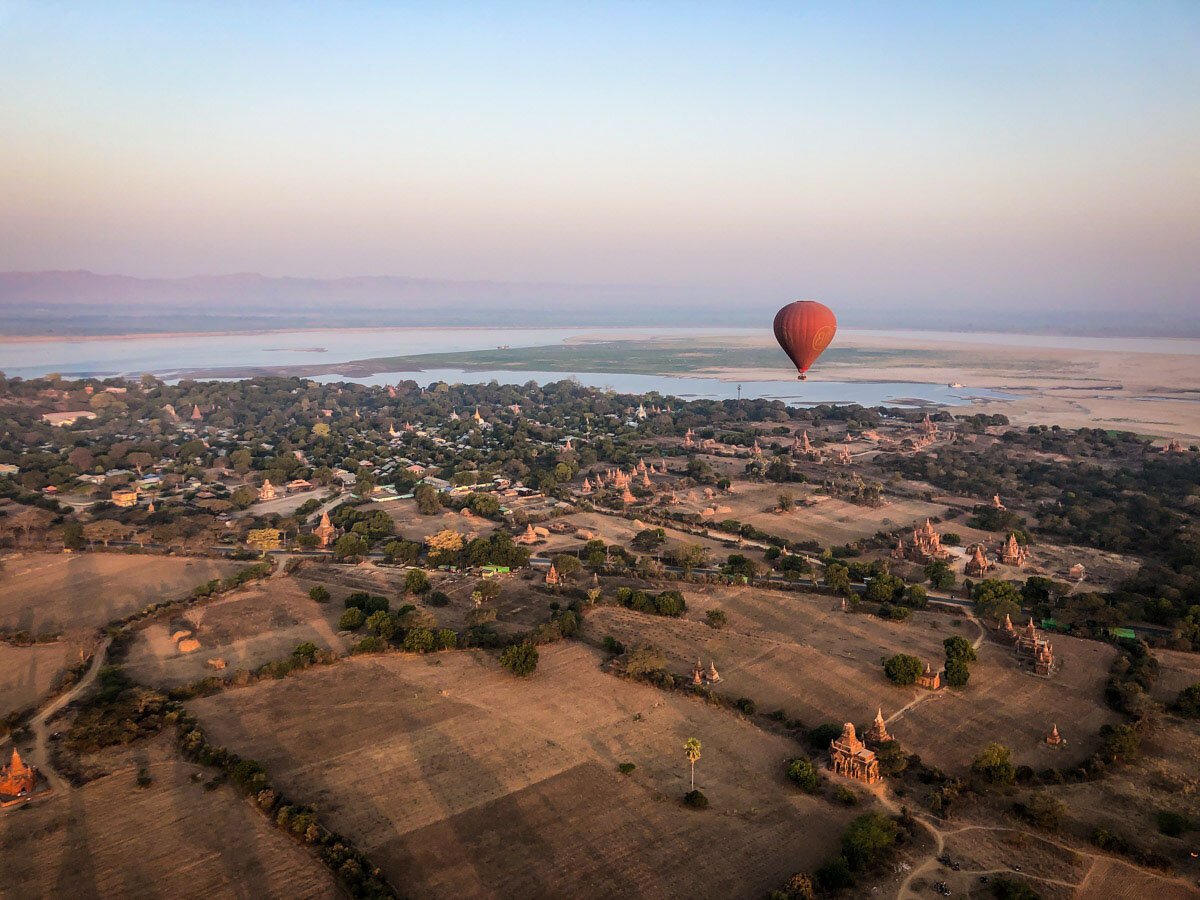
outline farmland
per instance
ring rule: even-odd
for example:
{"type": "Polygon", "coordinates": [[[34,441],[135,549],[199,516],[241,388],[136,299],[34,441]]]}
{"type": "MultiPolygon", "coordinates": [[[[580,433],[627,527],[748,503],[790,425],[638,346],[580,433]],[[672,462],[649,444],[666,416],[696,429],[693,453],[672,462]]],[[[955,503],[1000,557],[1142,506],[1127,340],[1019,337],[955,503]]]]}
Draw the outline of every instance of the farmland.
{"type": "Polygon", "coordinates": [[[758,897],[796,871],[814,866],[833,851],[839,831],[853,813],[796,791],[783,778],[783,766],[796,745],[706,704],[603,675],[596,655],[579,646],[546,647],[537,675],[525,682],[499,670],[492,658],[473,652],[419,658],[394,656],[364,659],[190,703],[213,739],[265,764],[280,787],[319,805],[333,826],[348,836],[412,896],[482,895],[666,896],[698,891],[722,897],[758,897]],[[717,809],[697,815],[678,804],[689,782],[681,745],[691,735],[703,739],[705,750],[696,779],[717,809]],[[616,771],[623,761],[638,767],[628,776],[616,771]]]}

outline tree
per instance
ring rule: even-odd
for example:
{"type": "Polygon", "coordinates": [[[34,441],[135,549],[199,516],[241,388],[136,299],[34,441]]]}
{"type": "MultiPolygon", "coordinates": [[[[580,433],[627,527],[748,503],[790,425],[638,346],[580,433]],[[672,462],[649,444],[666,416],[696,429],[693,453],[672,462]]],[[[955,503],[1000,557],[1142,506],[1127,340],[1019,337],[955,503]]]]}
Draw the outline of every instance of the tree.
{"type": "Polygon", "coordinates": [[[924,609],[927,605],[927,593],[924,587],[920,585],[910,585],[905,588],[903,598],[904,605],[911,609],[924,609]]]}
{"type": "Polygon", "coordinates": [[[943,642],[947,660],[959,659],[966,663],[974,662],[977,658],[976,650],[966,638],[957,635],[946,639],[943,642]]]}
{"type": "Polygon", "coordinates": [[[691,770],[691,791],[695,792],[694,773],[695,763],[701,758],[701,743],[698,739],[691,737],[686,740],[684,745],[685,755],[690,764],[691,770]]]}
{"type": "Polygon", "coordinates": [[[355,630],[362,626],[365,620],[365,616],[362,610],[356,607],[352,607],[345,610],[341,616],[338,624],[339,630],[355,630]]]}
{"type": "Polygon", "coordinates": [[[949,590],[953,588],[955,583],[955,575],[947,563],[943,561],[936,561],[924,566],[924,575],[932,587],[938,590],[949,590]]]}
{"type": "Polygon", "coordinates": [[[292,657],[306,662],[310,664],[315,662],[319,649],[313,642],[302,642],[295,647],[292,653],[292,657]]]}
{"type": "Polygon", "coordinates": [[[987,784],[1000,785],[1010,785],[1015,781],[1016,773],[1016,768],[1012,760],[1012,753],[1011,749],[1001,744],[993,742],[988,744],[972,763],[972,772],[987,784]]]}
{"type": "Polygon", "coordinates": [[[729,621],[727,615],[723,610],[718,608],[707,610],[704,617],[707,625],[714,629],[720,629],[725,627],[729,621]]]}
{"type": "Polygon", "coordinates": [[[884,665],[885,673],[892,682],[898,685],[909,685],[914,684],[922,673],[924,668],[921,660],[917,657],[905,654],[897,654],[885,661],[884,665]]]}
{"type": "Polygon", "coordinates": [[[128,528],[121,523],[111,520],[102,519],[86,524],[83,529],[85,535],[89,541],[100,541],[107,547],[110,541],[124,538],[128,533],[128,528]]]}
{"type": "Polygon", "coordinates": [[[265,555],[268,551],[280,549],[281,543],[281,533],[279,529],[271,528],[249,530],[246,541],[247,545],[265,555]]]}
{"type": "Polygon", "coordinates": [[[789,761],[787,768],[787,777],[795,784],[803,790],[809,793],[814,793],[819,785],[819,778],[816,768],[808,757],[800,757],[789,761]]]}
{"type": "Polygon", "coordinates": [[[414,491],[414,495],[419,512],[423,515],[437,515],[442,509],[438,491],[430,485],[424,484],[418,484],[414,491]]]}
{"type": "Polygon", "coordinates": [[[706,561],[708,551],[703,545],[692,543],[685,543],[672,548],[669,557],[674,564],[683,569],[685,573],[690,573],[693,569],[703,566],[706,561]]]}
{"type": "Polygon", "coordinates": [[[373,633],[386,640],[391,640],[396,631],[396,625],[390,613],[385,610],[377,610],[369,615],[365,622],[367,628],[373,633]]]}
{"type": "Polygon", "coordinates": [[[836,592],[848,597],[852,591],[852,587],[849,575],[849,569],[844,565],[831,561],[825,568],[824,577],[824,584],[836,592]]]}
{"type": "Polygon", "coordinates": [[[406,574],[405,579],[405,591],[419,596],[428,593],[431,588],[431,583],[426,573],[420,569],[409,569],[406,574]]]}
{"type": "Polygon", "coordinates": [[[970,671],[966,662],[961,658],[948,658],[945,665],[945,672],[944,672],[946,684],[952,687],[962,687],[966,685],[970,677],[970,671]]]}
{"type": "Polygon", "coordinates": [[[321,603],[326,603],[330,601],[331,597],[329,590],[323,585],[316,585],[309,589],[309,597],[316,602],[321,603]]]}
{"type": "Polygon", "coordinates": [[[893,847],[898,837],[899,829],[895,822],[881,813],[873,812],[854,819],[847,827],[842,839],[842,849],[847,862],[852,870],[861,871],[868,869],[879,862],[885,853],[893,847]]]}
{"type": "Polygon", "coordinates": [[[1019,616],[1021,609],[1021,595],[1013,584],[997,579],[985,579],[975,586],[973,593],[975,611],[980,615],[993,621],[1001,621],[1007,616],[1019,616]]]}
{"type": "Polygon", "coordinates": [[[666,537],[664,529],[660,528],[648,528],[638,532],[631,541],[630,548],[641,551],[651,551],[665,543],[666,537]]]}
{"type": "Polygon", "coordinates": [[[63,530],[63,540],[64,548],[70,550],[82,550],[86,545],[83,525],[76,521],[72,520],[64,523],[63,530]]]}
{"type": "Polygon", "coordinates": [[[1200,682],[1181,689],[1172,707],[1174,711],[1186,717],[1193,718],[1200,718],[1200,682]]]}
{"type": "Polygon", "coordinates": [[[629,650],[625,663],[625,674],[636,677],[658,673],[664,670],[666,666],[666,657],[662,650],[654,645],[646,645],[629,650]]]}
{"type": "Polygon", "coordinates": [[[451,564],[464,546],[463,538],[460,533],[451,529],[444,529],[426,538],[431,560],[435,565],[451,564]]]}
{"type": "Polygon", "coordinates": [[[525,642],[524,643],[511,645],[502,652],[500,658],[500,664],[520,677],[525,677],[533,673],[536,669],[539,658],[538,650],[531,643],[525,642]]]}
{"type": "Polygon", "coordinates": [[[560,577],[566,580],[570,580],[581,571],[582,566],[578,558],[572,555],[564,554],[560,554],[553,558],[553,564],[560,577]]]}
{"type": "Polygon", "coordinates": [[[368,547],[366,542],[361,535],[349,532],[340,536],[334,546],[334,557],[339,560],[357,558],[367,553],[368,547]]]}
{"type": "Polygon", "coordinates": [[[876,602],[890,602],[903,594],[905,584],[899,577],[888,574],[880,574],[871,578],[867,586],[865,594],[867,599],[876,602]]]}
{"type": "Polygon", "coordinates": [[[435,649],[437,639],[433,630],[423,627],[417,627],[409,630],[405,636],[402,645],[402,649],[407,652],[424,653],[430,652],[435,649]]]}

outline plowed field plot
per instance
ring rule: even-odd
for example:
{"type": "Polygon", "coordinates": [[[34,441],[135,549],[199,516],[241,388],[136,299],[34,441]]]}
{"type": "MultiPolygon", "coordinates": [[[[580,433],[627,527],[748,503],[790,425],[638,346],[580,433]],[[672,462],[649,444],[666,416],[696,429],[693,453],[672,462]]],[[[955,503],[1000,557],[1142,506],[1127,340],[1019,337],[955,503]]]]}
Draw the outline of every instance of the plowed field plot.
{"type": "Polygon", "coordinates": [[[857,813],[797,791],[783,777],[784,762],[796,752],[795,744],[703,702],[604,675],[597,655],[576,643],[542,648],[539,669],[530,679],[517,679],[480,651],[445,653],[423,658],[399,654],[350,660],[339,665],[195,701],[190,705],[214,741],[265,764],[284,793],[318,805],[330,826],[350,837],[411,896],[760,897],[794,872],[813,868],[834,852],[844,824],[857,813]],[[706,812],[690,811],[679,802],[689,783],[682,743],[694,735],[704,743],[696,781],[712,804],[706,812]],[[629,776],[616,770],[625,761],[638,766],[629,776]]]}
{"type": "Polygon", "coordinates": [[[69,667],[79,662],[82,645],[68,642],[56,642],[22,647],[0,643],[0,717],[32,705],[51,690],[69,667]]]}

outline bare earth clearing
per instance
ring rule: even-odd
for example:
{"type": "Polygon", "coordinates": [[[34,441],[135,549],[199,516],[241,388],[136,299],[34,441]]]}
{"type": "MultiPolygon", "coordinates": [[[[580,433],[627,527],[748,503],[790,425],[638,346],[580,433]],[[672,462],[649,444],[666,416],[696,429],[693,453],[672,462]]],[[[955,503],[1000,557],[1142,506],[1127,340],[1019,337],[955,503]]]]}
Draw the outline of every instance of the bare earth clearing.
{"type": "Polygon", "coordinates": [[[234,573],[242,564],[218,560],[109,553],[58,554],[23,553],[5,557],[5,567],[0,573],[0,627],[26,630],[35,633],[75,627],[98,627],[137,611],[152,603],[185,597],[196,585],[234,573]]]}
{"type": "Polygon", "coordinates": [[[1200,654],[1176,651],[1155,649],[1155,655],[1160,665],[1160,675],[1152,694],[1155,698],[1168,704],[1174,702],[1180,691],[1187,687],[1200,682],[1200,654]]]}
{"type": "MultiPolygon", "coordinates": [[[[478,516],[467,516],[448,510],[430,516],[422,515],[418,510],[415,500],[408,499],[389,502],[378,506],[393,519],[398,536],[408,540],[421,541],[426,537],[444,529],[450,529],[472,537],[490,535],[497,526],[495,522],[478,516]]],[[[367,506],[366,512],[375,512],[377,507],[367,506]]]]}
{"type": "Polygon", "coordinates": [[[112,774],[67,793],[57,793],[29,805],[0,812],[0,858],[5,860],[0,895],[17,898],[50,897],[331,897],[340,893],[326,868],[301,847],[288,839],[228,785],[211,790],[191,778],[194,772],[209,780],[214,771],[180,761],[168,736],[164,735],[130,749],[109,751],[100,757],[112,774]],[[154,781],[144,790],[136,786],[137,770],[147,766],[154,781]]]}
{"type": "Polygon", "coordinates": [[[308,597],[308,585],[286,576],[262,581],[211,600],[200,601],[167,621],[156,621],[139,630],[124,665],[135,680],[148,685],[167,688],[189,683],[213,674],[228,675],[239,669],[253,669],[269,661],[287,657],[299,643],[311,641],[321,648],[343,653],[351,642],[337,631],[337,621],[344,608],[340,594],[335,602],[320,604],[308,597]],[[190,639],[199,643],[199,648],[186,653],[172,637],[182,630],[191,632],[190,639]],[[208,659],[223,659],[226,668],[223,673],[208,664],[208,659]]]}
{"type": "Polygon", "coordinates": [[[229,692],[189,704],[214,740],[264,763],[282,790],[318,804],[331,826],[347,834],[411,896],[759,897],[797,871],[810,869],[832,854],[844,824],[858,811],[835,807],[789,787],[782,769],[796,745],[699,701],[601,674],[599,656],[578,645],[544,646],[538,672],[527,681],[515,678],[482,652],[459,652],[425,658],[397,655],[356,659],[275,682],[229,692]],[[696,778],[713,805],[706,813],[689,812],[678,800],[689,787],[682,742],[693,735],[705,743],[696,778]],[[638,765],[629,777],[617,772],[619,762],[638,765]]]}

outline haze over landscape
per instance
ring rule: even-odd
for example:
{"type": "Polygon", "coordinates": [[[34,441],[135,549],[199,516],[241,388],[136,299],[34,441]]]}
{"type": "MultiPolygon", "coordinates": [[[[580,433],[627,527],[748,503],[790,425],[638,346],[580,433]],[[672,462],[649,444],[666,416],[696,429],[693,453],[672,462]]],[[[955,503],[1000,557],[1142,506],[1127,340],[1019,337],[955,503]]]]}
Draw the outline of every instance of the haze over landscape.
{"type": "Polygon", "coordinates": [[[1200,266],[1200,121],[1194,102],[1200,91],[1200,10],[1186,1],[1155,3],[1153,16],[1134,4],[756,4],[748,11],[727,5],[632,4],[603,9],[572,3],[360,4],[344,7],[249,5],[39,4],[0,3],[0,270],[53,273],[0,277],[7,330],[23,332],[146,330],[150,313],[187,311],[186,330],[223,329],[243,316],[250,327],[320,324],[598,324],[672,324],[684,309],[696,324],[752,325],[798,295],[832,301],[850,326],[1196,335],[1200,266]]]}

